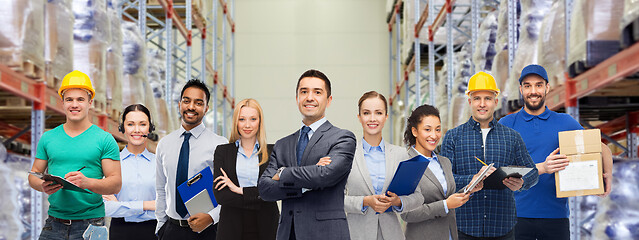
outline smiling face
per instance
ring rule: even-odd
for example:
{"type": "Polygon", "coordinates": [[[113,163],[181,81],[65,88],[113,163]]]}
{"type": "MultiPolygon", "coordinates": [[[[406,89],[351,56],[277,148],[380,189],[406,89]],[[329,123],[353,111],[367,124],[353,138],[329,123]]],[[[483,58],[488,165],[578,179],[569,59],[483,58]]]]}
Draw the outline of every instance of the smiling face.
{"type": "Polygon", "coordinates": [[[386,113],[385,104],[380,98],[374,97],[373,98],[369,98],[363,101],[360,107],[359,111],[358,118],[361,124],[365,135],[372,136],[381,135],[385,122],[388,117],[386,113]]]}
{"type": "Polygon", "coordinates": [[[260,123],[260,119],[258,110],[252,107],[244,106],[240,110],[237,123],[237,127],[240,137],[243,141],[253,139],[255,142],[255,138],[258,132],[260,123]]]}
{"type": "Polygon", "coordinates": [[[428,157],[432,157],[432,153],[435,149],[441,137],[441,122],[439,118],[435,116],[429,115],[422,118],[417,127],[412,127],[412,135],[416,138],[415,145],[415,149],[421,153],[428,157]]]}
{"type": "Polygon", "coordinates": [[[526,109],[534,112],[544,107],[545,107],[545,103],[546,95],[549,91],[549,87],[546,81],[541,77],[534,74],[526,76],[522,81],[520,87],[520,91],[523,97],[526,109]]]}
{"type": "Polygon", "coordinates": [[[181,100],[179,109],[181,113],[183,126],[187,131],[199,125],[202,121],[206,112],[208,111],[208,107],[206,101],[206,96],[204,91],[196,87],[188,87],[184,92],[181,100]]]}
{"type": "Polygon", "coordinates": [[[147,138],[142,136],[149,134],[149,130],[150,126],[149,120],[146,114],[140,111],[132,111],[126,114],[125,119],[123,123],[124,127],[124,133],[128,140],[128,144],[136,146],[144,145],[147,138]]]}
{"type": "Polygon", "coordinates": [[[481,90],[483,91],[477,91],[470,93],[469,103],[471,108],[471,114],[474,120],[482,124],[487,124],[493,120],[493,114],[496,106],[498,102],[495,92],[481,90]]]}
{"type": "Polygon", "coordinates": [[[300,80],[296,98],[299,110],[303,117],[304,124],[309,125],[319,120],[325,116],[325,109],[329,106],[333,96],[328,96],[325,83],[323,79],[312,77],[306,77],[300,80]]]}
{"type": "Polygon", "coordinates": [[[66,115],[67,121],[74,122],[80,122],[88,119],[87,118],[92,101],[87,91],[83,89],[72,88],[64,91],[63,94],[63,106],[66,115]]]}

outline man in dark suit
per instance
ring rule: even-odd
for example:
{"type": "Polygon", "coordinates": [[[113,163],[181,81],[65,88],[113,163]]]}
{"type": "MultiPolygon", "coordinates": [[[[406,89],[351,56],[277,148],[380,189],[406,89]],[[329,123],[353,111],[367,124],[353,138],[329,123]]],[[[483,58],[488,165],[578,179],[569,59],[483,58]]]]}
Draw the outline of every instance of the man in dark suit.
{"type": "Polygon", "coordinates": [[[277,240],[302,239],[350,239],[347,220],[344,210],[344,190],[347,178],[350,172],[356,145],[356,141],[353,133],[336,127],[325,119],[325,109],[329,106],[332,99],[330,81],[323,73],[317,70],[307,70],[298,80],[296,91],[296,99],[299,110],[303,117],[303,127],[292,134],[277,141],[270,157],[269,165],[258,181],[258,187],[260,195],[265,201],[273,201],[282,200],[282,210],[277,235],[277,240]]]}

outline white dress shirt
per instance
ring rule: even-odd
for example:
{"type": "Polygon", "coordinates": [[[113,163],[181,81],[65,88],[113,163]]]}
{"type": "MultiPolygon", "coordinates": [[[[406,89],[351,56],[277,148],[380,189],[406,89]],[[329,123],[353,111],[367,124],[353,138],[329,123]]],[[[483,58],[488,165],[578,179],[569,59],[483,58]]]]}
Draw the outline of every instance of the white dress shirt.
{"type": "MultiPolygon", "coordinates": [[[[176,174],[179,155],[184,138],[183,133],[187,131],[181,126],[178,130],[172,132],[160,140],[157,146],[156,157],[157,162],[156,173],[156,215],[158,223],[156,229],[156,233],[168,219],[168,217],[180,220],[188,220],[189,214],[183,219],[176,211],[175,203],[176,195],[176,174]]],[[[228,143],[227,139],[214,133],[206,128],[202,123],[189,131],[192,135],[189,141],[189,159],[188,174],[189,178],[205,168],[209,167],[213,170],[214,151],[218,145],[228,143]]],[[[219,213],[221,206],[219,205],[208,213],[212,218],[214,223],[219,222],[219,213]]]]}

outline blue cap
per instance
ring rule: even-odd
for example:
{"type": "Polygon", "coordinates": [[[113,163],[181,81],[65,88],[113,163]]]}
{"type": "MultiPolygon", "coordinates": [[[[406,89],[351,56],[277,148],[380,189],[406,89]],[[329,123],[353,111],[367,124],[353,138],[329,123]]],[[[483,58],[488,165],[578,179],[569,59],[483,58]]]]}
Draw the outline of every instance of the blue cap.
{"type": "Polygon", "coordinates": [[[542,78],[548,83],[548,79],[546,70],[541,66],[536,64],[532,64],[527,66],[522,70],[519,80],[520,85],[524,78],[532,74],[538,75],[542,78]]]}

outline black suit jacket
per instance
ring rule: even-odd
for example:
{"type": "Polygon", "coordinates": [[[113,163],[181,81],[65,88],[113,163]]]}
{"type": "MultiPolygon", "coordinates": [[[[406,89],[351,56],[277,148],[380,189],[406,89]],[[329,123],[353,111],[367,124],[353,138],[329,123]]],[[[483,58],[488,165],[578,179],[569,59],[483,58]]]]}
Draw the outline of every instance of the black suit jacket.
{"type": "MultiPolygon", "coordinates": [[[[243,217],[247,211],[254,212],[257,216],[257,220],[251,220],[247,222],[257,222],[259,234],[261,240],[275,240],[279,217],[279,211],[275,202],[266,202],[261,199],[257,187],[247,187],[243,188],[243,195],[236,194],[226,187],[219,191],[214,188],[214,194],[217,201],[222,207],[221,207],[216,239],[220,240],[231,239],[242,239],[243,226],[247,221],[243,217]]],[[[239,186],[236,171],[237,154],[238,148],[235,143],[219,145],[216,150],[214,156],[214,179],[223,175],[220,169],[224,169],[228,177],[235,185],[239,186]]],[[[259,166],[259,175],[262,174],[268,165],[268,162],[259,166]]],[[[272,151],[273,145],[269,144],[267,148],[269,155],[272,151]]],[[[260,160],[262,155],[258,155],[260,160]]]]}

